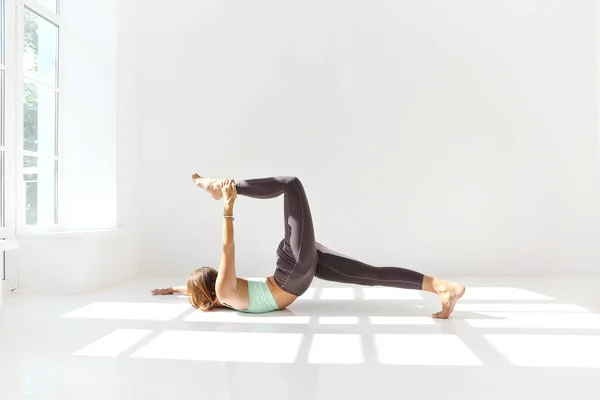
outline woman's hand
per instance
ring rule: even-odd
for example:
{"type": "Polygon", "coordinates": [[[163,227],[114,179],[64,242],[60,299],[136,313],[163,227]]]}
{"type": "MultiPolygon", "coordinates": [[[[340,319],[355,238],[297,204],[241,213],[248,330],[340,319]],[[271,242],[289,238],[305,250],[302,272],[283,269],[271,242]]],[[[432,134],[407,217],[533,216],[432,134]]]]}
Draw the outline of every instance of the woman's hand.
{"type": "Polygon", "coordinates": [[[221,188],[223,195],[223,197],[226,203],[233,204],[235,201],[237,197],[237,191],[236,184],[234,180],[227,178],[229,179],[225,179],[222,183],[222,188],[221,188]]]}
{"type": "Polygon", "coordinates": [[[152,291],[152,295],[170,295],[174,293],[174,292],[173,288],[165,288],[161,289],[153,289],[152,291]]]}

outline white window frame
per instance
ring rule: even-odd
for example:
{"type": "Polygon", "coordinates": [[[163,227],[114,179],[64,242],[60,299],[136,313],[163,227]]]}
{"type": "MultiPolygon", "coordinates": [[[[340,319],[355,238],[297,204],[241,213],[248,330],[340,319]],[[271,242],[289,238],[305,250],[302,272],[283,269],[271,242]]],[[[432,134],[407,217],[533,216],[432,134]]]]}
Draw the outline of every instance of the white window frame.
{"type": "Polygon", "coordinates": [[[4,131],[5,139],[4,154],[5,158],[3,182],[4,186],[4,226],[0,228],[0,256],[2,260],[1,265],[5,274],[4,279],[1,283],[0,290],[4,291],[16,288],[17,284],[16,261],[16,252],[7,250],[18,250],[19,244],[17,240],[17,174],[16,174],[18,146],[16,131],[17,126],[16,119],[16,111],[17,107],[16,94],[18,78],[17,63],[17,34],[16,0],[4,0],[4,42],[5,62],[4,66],[5,76],[5,96],[3,104],[4,110],[4,131]]]}
{"type": "Polygon", "coordinates": [[[4,126],[5,145],[3,149],[5,158],[3,184],[4,182],[4,226],[0,228],[0,239],[13,240],[16,238],[16,194],[17,190],[16,159],[18,148],[18,142],[15,134],[16,130],[16,94],[17,80],[16,57],[16,15],[15,0],[5,0],[4,18],[5,26],[5,41],[4,45],[5,59],[4,69],[5,77],[4,126]]]}
{"type": "Polygon", "coordinates": [[[61,131],[62,123],[62,97],[60,91],[60,82],[62,39],[61,29],[62,23],[60,14],[63,9],[63,0],[58,0],[58,14],[53,12],[35,0],[17,0],[17,33],[16,47],[17,70],[16,113],[16,139],[18,144],[16,173],[17,177],[17,193],[16,197],[17,207],[17,232],[19,236],[36,234],[61,230],[60,222],[55,217],[55,223],[47,225],[26,225],[26,183],[24,179],[25,169],[23,165],[23,157],[31,154],[31,152],[25,151],[23,147],[24,135],[23,116],[23,94],[25,79],[23,68],[24,24],[24,16],[25,8],[32,10],[58,27],[57,79],[58,86],[55,87],[31,78],[26,79],[44,87],[54,89],[58,94],[57,111],[57,129],[56,136],[57,156],[40,153],[35,154],[47,159],[52,158],[58,162],[58,170],[55,175],[55,216],[58,212],[59,207],[60,173],[61,169],[60,156],[62,149],[61,131]]]}
{"type": "MultiPolygon", "coordinates": [[[[54,13],[35,0],[4,0],[5,65],[1,68],[5,70],[5,97],[4,106],[5,140],[4,153],[5,157],[4,180],[4,212],[5,222],[4,227],[0,226],[0,255],[5,262],[5,280],[1,281],[0,290],[4,291],[13,289],[17,287],[17,252],[7,250],[17,250],[20,246],[18,238],[23,235],[33,234],[59,229],[59,224],[54,224],[50,226],[26,226],[24,217],[26,208],[25,186],[23,174],[23,158],[25,154],[23,147],[23,94],[25,75],[23,71],[24,11],[26,7],[58,26],[58,69],[60,65],[60,52],[62,45],[60,12],[63,8],[63,0],[57,1],[58,13],[54,13]]],[[[62,117],[61,96],[58,95],[58,105],[57,124],[61,127],[62,117]]],[[[61,137],[58,130],[56,147],[60,156],[62,148],[61,137]]],[[[55,213],[58,208],[58,196],[55,192],[55,213]]],[[[60,177],[57,173],[55,179],[55,184],[59,181],[60,177]]],[[[56,76],[60,78],[60,68],[56,76]]]]}

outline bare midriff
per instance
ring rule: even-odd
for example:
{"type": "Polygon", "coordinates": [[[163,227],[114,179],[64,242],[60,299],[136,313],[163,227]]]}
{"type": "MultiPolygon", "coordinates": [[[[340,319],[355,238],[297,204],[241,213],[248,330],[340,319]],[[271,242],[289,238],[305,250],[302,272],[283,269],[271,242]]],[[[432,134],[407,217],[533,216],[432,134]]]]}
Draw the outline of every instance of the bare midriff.
{"type": "Polygon", "coordinates": [[[275,301],[280,309],[284,309],[295,301],[299,297],[289,293],[280,288],[275,281],[273,275],[266,278],[266,282],[275,301]]]}

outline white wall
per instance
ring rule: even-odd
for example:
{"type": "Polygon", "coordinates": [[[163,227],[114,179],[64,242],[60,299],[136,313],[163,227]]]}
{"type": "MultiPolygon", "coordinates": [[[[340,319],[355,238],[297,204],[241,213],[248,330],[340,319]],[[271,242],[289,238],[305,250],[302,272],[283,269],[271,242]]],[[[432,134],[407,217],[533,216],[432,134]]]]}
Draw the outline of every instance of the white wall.
{"type": "Polygon", "coordinates": [[[82,294],[105,288],[137,274],[137,265],[134,255],[133,247],[126,232],[102,231],[93,233],[56,234],[25,238],[21,240],[22,249],[18,252],[19,272],[19,290],[23,292],[49,294],[82,294]]]}
{"type": "Polygon", "coordinates": [[[115,228],[117,224],[116,151],[117,129],[117,60],[117,1],[113,0],[99,2],[91,0],[65,0],[62,15],[60,66],[61,76],[61,156],[59,217],[61,225],[70,230],[115,228]]]}
{"type": "Polygon", "coordinates": [[[118,227],[132,233],[132,237],[137,238],[137,195],[139,135],[138,126],[138,84],[137,80],[138,72],[137,37],[134,19],[137,12],[136,0],[119,0],[117,9],[118,37],[116,52],[117,62],[117,94],[116,103],[117,134],[116,148],[117,160],[116,167],[118,172],[116,181],[118,197],[117,204],[118,227]]]}
{"type": "MultiPolygon", "coordinates": [[[[303,180],[312,204],[318,241],[374,264],[399,264],[433,274],[596,274],[600,260],[600,169],[598,163],[597,94],[594,33],[595,3],[591,0],[520,0],[484,2],[478,0],[374,1],[180,1],[143,0],[134,23],[139,23],[139,185],[137,195],[142,269],[146,274],[186,274],[193,268],[218,262],[220,243],[220,206],[190,185],[191,172],[238,178],[285,174],[296,174],[303,180]]],[[[275,248],[283,232],[281,201],[239,200],[236,223],[239,274],[264,275],[273,271],[275,248]]]]}

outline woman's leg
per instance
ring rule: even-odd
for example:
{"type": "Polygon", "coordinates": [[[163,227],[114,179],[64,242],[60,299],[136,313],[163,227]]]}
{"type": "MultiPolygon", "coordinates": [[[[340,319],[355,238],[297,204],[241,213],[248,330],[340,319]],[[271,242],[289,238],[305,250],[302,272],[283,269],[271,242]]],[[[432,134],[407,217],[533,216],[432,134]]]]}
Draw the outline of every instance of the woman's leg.
{"type": "Polygon", "coordinates": [[[284,176],[286,177],[273,177],[258,179],[253,179],[237,181],[237,191],[239,195],[260,199],[274,198],[284,194],[284,213],[285,237],[279,245],[277,267],[274,276],[275,281],[283,290],[300,297],[309,287],[315,274],[317,262],[317,254],[312,215],[303,185],[297,177],[284,176]]]}
{"type": "Polygon", "coordinates": [[[317,243],[318,257],[318,264],[316,274],[317,278],[330,281],[368,286],[385,286],[405,289],[422,290],[423,286],[424,275],[418,272],[402,268],[394,267],[376,267],[356,260],[334,251],[317,243]]]}
{"type": "Polygon", "coordinates": [[[464,293],[464,286],[457,284],[443,281],[428,277],[421,273],[412,270],[396,267],[376,267],[350,258],[317,243],[318,259],[316,278],[336,282],[370,286],[384,286],[404,289],[423,290],[438,294],[442,301],[443,310],[433,316],[439,318],[448,318],[458,300],[464,293]]]}
{"type": "MultiPolygon", "coordinates": [[[[302,295],[311,284],[316,270],[317,256],[313,224],[309,204],[302,184],[297,177],[284,176],[236,181],[238,195],[261,199],[269,199],[284,195],[284,210],[285,236],[278,248],[277,268],[274,275],[275,281],[281,288],[290,293],[298,296],[302,295]]],[[[218,179],[206,178],[194,173],[192,177],[195,184],[209,193],[213,198],[218,199],[222,198],[221,187],[222,181],[218,179]]]]}

